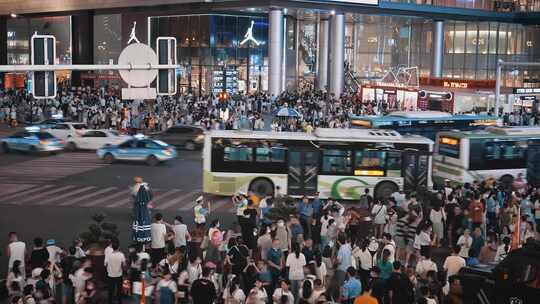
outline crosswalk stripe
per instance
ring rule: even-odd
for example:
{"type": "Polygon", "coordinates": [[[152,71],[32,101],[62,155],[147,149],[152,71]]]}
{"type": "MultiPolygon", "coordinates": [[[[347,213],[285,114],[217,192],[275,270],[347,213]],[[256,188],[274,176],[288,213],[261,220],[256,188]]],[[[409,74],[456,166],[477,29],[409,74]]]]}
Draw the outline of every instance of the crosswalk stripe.
{"type": "Polygon", "coordinates": [[[200,190],[195,190],[183,195],[160,206],[161,209],[166,209],[171,208],[176,205],[183,202],[188,198],[192,199],[181,207],[175,209],[182,210],[189,210],[194,208],[196,204],[195,200],[196,196],[200,195],[200,190]]]}
{"type": "MultiPolygon", "coordinates": [[[[133,198],[131,197],[127,197],[124,199],[122,199],[116,202],[106,206],[108,208],[117,208],[127,206],[132,202],[133,202],[133,198]]],[[[159,200],[163,200],[166,197],[170,196],[175,193],[181,191],[179,190],[172,190],[163,193],[157,194],[152,200],[154,203],[159,200]]],[[[156,209],[161,209],[157,207],[156,207],[156,209]]]]}
{"type": "Polygon", "coordinates": [[[87,187],[86,187],[65,193],[58,196],[52,197],[41,201],[34,205],[45,205],[54,202],[58,202],[69,197],[95,189],[95,187],[93,186],[89,186],[87,187]]]}
{"type": "Polygon", "coordinates": [[[53,189],[33,195],[29,197],[24,198],[20,200],[17,200],[13,203],[19,205],[28,202],[34,201],[60,192],[77,187],[73,185],[68,185],[62,187],[53,189]]]}
{"type": "Polygon", "coordinates": [[[31,189],[27,190],[29,191],[18,192],[4,197],[0,199],[1,202],[6,202],[10,200],[12,200],[25,195],[32,194],[32,193],[42,191],[49,188],[54,187],[53,185],[44,185],[31,189]]]}
{"type": "Polygon", "coordinates": [[[116,193],[91,201],[93,202],[86,203],[82,205],[84,207],[88,207],[100,205],[106,203],[107,203],[113,200],[121,197],[130,196],[130,190],[123,190],[125,191],[120,191],[116,193]]]}
{"type": "Polygon", "coordinates": [[[92,198],[99,195],[118,189],[115,187],[110,187],[98,191],[96,192],[92,192],[85,195],[79,196],[79,197],[67,200],[59,205],[60,206],[66,206],[73,205],[80,202],[83,202],[92,198]]]}
{"type": "MultiPolygon", "coordinates": [[[[155,196],[152,200],[155,206],[156,205],[167,200],[164,199],[167,198],[182,191],[181,189],[174,189],[169,191],[161,193],[155,196]]],[[[155,191],[157,191],[156,189],[155,191]]]]}
{"type": "Polygon", "coordinates": [[[119,200],[111,204],[106,205],[105,207],[110,208],[115,208],[119,207],[126,206],[131,202],[133,201],[133,199],[129,194],[127,197],[119,200]]]}
{"type": "Polygon", "coordinates": [[[36,185],[30,184],[23,185],[19,184],[14,184],[4,183],[0,189],[0,197],[9,195],[23,191],[24,191],[35,186],[36,185]]]}

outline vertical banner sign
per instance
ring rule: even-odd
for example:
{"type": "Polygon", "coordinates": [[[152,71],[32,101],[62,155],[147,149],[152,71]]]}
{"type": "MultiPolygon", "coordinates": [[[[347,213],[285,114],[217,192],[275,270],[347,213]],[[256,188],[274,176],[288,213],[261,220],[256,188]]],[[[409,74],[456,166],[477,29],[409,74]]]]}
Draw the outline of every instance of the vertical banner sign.
{"type": "MultiPolygon", "coordinates": [[[[37,66],[49,66],[55,64],[56,52],[56,40],[54,36],[48,35],[38,35],[36,34],[32,36],[31,43],[31,64],[37,66]]],[[[31,92],[35,99],[39,99],[56,98],[56,76],[54,71],[43,71],[36,71],[32,72],[32,79],[33,83],[31,92]]]]}
{"type": "MultiPolygon", "coordinates": [[[[157,40],[156,45],[159,65],[177,65],[176,46],[176,38],[172,37],[158,37],[157,40]]],[[[177,76],[176,69],[158,69],[157,90],[157,95],[172,95],[176,94],[177,90],[177,76]]]]}

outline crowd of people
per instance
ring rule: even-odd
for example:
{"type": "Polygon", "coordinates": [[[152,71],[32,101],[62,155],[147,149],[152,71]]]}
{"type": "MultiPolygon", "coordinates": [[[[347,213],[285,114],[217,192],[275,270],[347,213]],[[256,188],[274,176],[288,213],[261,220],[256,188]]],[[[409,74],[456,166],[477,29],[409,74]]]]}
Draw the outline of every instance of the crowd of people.
{"type": "Polygon", "coordinates": [[[206,129],[249,129],[256,130],[271,129],[277,131],[308,131],[318,127],[349,128],[350,116],[385,113],[384,103],[360,102],[357,95],[344,94],[338,98],[320,91],[286,92],[279,96],[269,96],[265,93],[228,95],[225,101],[219,95],[197,96],[190,94],[180,94],[170,97],[158,97],[156,101],[149,102],[120,100],[118,91],[112,88],[73,87],[59,86],[57,97],[53,99],[41,100],[33,100],[23,91],[5,91],[0,94],[0,122],[14,127],[22,123],[38,122],[48,118],[59,117],[87,124],[90,128],[149,132],[164,130],[176,124],[198,125],[206,129]],[[299,115],[276,117],[275,112],[284,107],[294,110],[299,115]]]}
{"type": "MultiPolygon", "coordinates": [[[[0,93],[0,123],[15,127],[21,123],[38,122],[51,117],[59,117],[85,123],[92,128],[107,129],[111,128],[127,132],[150,132],[164,130],[176,124],[198,125],[206,129],[222,129],[235,130],[239,129],[310,132],[317,127],[334,128],[349,128],[352,115],[385,115],[395,110],[385,101],[362,100],[359,95],[347,92],[338,97],[325,92],[313,90],[284,92],[279,96],[270,96],[266,93],[226,95],[227,99],[222,99],[221,95],[196,96],[191,94],[180,94],[169,97],[158,96],[157,101],[122,100],[118,90],[112,88],[70,87],[66,85],[59,85],[57,98],[45,100],[33,100],[25,91],[11,90],[0,93]],[[282,108],[289,108],[297,114],[287,116],[274,116],[282,108]]],[[[539,125],[538,113],[527,111],[515,111],[510,113],[504,113],[502,117],[504,124],[513,126],[526,125],[539,125]]]]}
{"type": "MultiPolygon", "coordinates": [[[[104,261],[98,262],[87,255],[86,244],[78,240],[68,248],[60,248],[53,239],[34,238],[32,250],[13,231],[9,235],[9,271],[5,286],[13,303],[144,303],[174,304],[179,303],[287,304],[335,302],[357,304],[438,303],[465,304],[458,274],[463,267],[481,264],[495,264],[505,259],[511,250],[523,243],[537,238],[540,225],[540,191],[531,187],[519,175],[512,185],[500,184],[493,179],[454,187],[448,181],[440,190],[420,196],[398,192],[383,200],[374,198],[367,189],[357,202],[347,204],[316,197],[296,199],[277,194],[261,198],[250,193],[239,193],[232,198],[236,211],[234,225],[223,227],[219,216],[213,214],[210,202],[198,197],[194,211],[194,222],[186,222],[179,214],[168,224],[161,213],[155,213],[147,232],[149,242],[123,243],[115,238],[109,239],[104,250],[104,261]],[[100,275],[99,268],[104,268],[104,279],[100,275]]],[[[137,181],[149,191],[149,185],[137,181]]]]}

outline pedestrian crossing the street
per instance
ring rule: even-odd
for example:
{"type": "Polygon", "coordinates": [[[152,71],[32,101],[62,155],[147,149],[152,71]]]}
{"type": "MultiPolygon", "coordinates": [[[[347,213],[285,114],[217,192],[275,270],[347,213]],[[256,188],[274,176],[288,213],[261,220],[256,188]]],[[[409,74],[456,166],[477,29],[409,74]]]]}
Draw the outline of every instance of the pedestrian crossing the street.
{"type": "Polygon", "coordinates": [[[108,165],[101,162],[95,153],[61,153],[61,154],[37,158],[28,161],[16,163],[4,166],[0,166],[0,184],[7,183],[15,184],[19,183],[24,184],[45,184],[69,176],[79,174],[101,168],[108,165]]]}
{"type": "MultiPolygon", "coordinates": [[[[41,184],[31,184],[5,183],[0,188],[0,204],[6,204],[22,206],[40,206],[79,207],[108,208],[132,208],[132,197],[129,189],[116,187],[81,186],[69,185],[41,184]]],[[[156,210],[192,211],[195,205],[196,198],[202,195],[201,189],[153,189],[153,198],[152,202],[156,210]]],[[[212,211],[225,212],[234,212],[235,209],[230,198],[226,197],[212,196],[206,196],[205,200],[210,202],[212,211]]]]}

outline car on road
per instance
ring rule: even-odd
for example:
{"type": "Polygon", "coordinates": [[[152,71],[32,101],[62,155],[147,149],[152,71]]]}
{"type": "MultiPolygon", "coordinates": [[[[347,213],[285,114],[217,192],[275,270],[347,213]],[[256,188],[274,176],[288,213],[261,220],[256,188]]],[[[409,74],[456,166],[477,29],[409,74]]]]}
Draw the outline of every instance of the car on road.
{"type": "Polygon", "coordinates": [[[115,130],[85,130],[76,132],[74,136],[68,137],[65,145],[67,150],[74,151],[79,149],[90,150],[96,150],[107,145],[117,145],[122,143],[129,139],[133,138],[128,135],[124,135],[115,130]]]}
{"type": "Polygon", "coordinates": [[[60,139],[66,141],[70,138],[78,135],[83,133],[87,128],[86,124],[77,122],[61,122],[63,123],[58,123],[51,126],[47,128],[43,128],[44,131],[50,133],[55,137],[60,139]]]}
{"type": "Polygon", "coordinates": [[[33,153],[54,153],[64,150],[64,142],[61,140],[56,138],[48,132],[39,131],[39,128],[38,131],[29,131],[27,130],[18,132],[10,136],[0,139],[0,151],[6,153],[13,150],[30,152],[33,153]]]}
{"type": "Polygon", "coordinates": [[[97,150],[97,156],[106,163],[112,163],[118,160],[127,161],[135,161],[146,162],[149,166],[154,166],[177,157],[176,149],[172,146],[162,141],[145,138],[139,138],[135,137],[117,145],[108,145],[97,150]]]}
{"type": "Polygon", "coordinates": [[[193,150],[202,148],[204,141],[204,131],[202,128],[195,126],[183,125],[179,124],[171,127],[164,131],[150,134],[151,137],[165,142],[176,147],[183,148],[187,150],[193,150]]]}
{"type": "Polygon", "coordinates": [[[48,129],[56,125],[56,124],[63,123],[67,122],[68,121],[62,118],[49,118],[51,119],[46,119],[42,121],[38,122],[32,124],[32,126],[38,127],[44,129],[48,129]]]}

